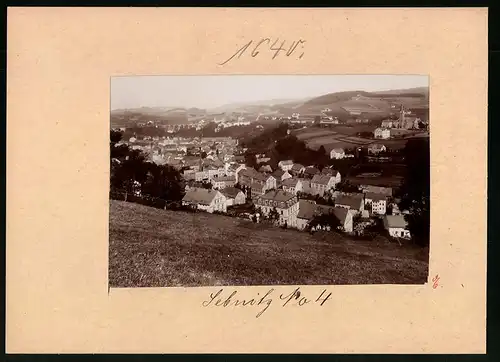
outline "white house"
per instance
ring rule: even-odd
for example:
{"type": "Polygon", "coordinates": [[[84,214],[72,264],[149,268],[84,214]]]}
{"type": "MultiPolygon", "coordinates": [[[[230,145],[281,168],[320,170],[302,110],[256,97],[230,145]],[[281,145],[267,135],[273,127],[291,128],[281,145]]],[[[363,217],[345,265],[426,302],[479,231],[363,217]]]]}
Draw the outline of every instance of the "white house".
{"type": "Polygon", "coordinates": [[[377,155],[381,153],[382,152],[386,152],[387,150],[385,145],[377,143],[378,144],[372,144],[368,146],[368,153],[373,155],[377,155]]]}
{"type": "Polygon", "coordinates": [[[384,218],[384,225],[387,230],[392,237],[395,237],[409,239],[411,238],[410,232],[408,229],[408,225],[405,219],[404,220],[404,215],[386,215],[384,218]]]}
{"type": "Polygon", "coordinates": [[[336,215],[340,222],[340,227],[342,231],[349,233],[353,232],[353,213],[346,209],[341,207],[333,207],[333,213],[336,215]]]}
{"type": "Polygon", "coordinates": [[[220,191],[226,198],[226,206],[238,205],[243,204],[246,202],[246,198],[244,193],[240,190],[236,188],[232,187],[228,187],[220,191]]]}
{"type": "Polygon", "coordinates": [[[259,208],[263,215],[268,215],[275,207],[279,216],[278,221],[281,225],[285,224],[290,227],[297,227],[297,216],[299,209],[299,203],[296,195],[280,190],[270,191],[260,196],[256,197],[255,202],[255,206],[259,208]]]}
{"type": "Polygon", "coordinates": [[[227,176],[235,176],[236,180],[236,184],[238,181],[238,174],[240,170],[246,169],[246,165],[244,164],[233,164],[227,168],[226,173],[227,176]]]}
{"type": "Polygon", "coordinates": [[[284,171],[286,171],[290,170],[293,166],[293,161],[291,160],[283,160],[278,163],[278,167],[284,171]]]}
{"type": "Polygon", "coordinates": [[[214,176],[211,181],[214,189],[224,189],[224,188],[233,186],[236,184],[236,180],[235,176],[214,176]]]}
{"type": "Polygon", "coordinates": [[[330,167],[325,167],[321,172],[322,175],[329,175],[333,177],[334,179],[334,183],[335,183],[334,187],[339,183],[341,182],[341,176],[340,172],[330,167]]]}
{"type": "Polygon", "coordinates": [[[303,185],[301,180],[296,178],[286,178],[282,183],[282,187],[284,191],[296,194],[299,192],[303,191],[303,185]]]}
{"type": "Polygon", "coordinates": [[[335,179],[333,176],[321,174],[317,174],[312,178],[311,183],[311,193],[314,195],[318,195],[322,197],[327,193],[334,189],[336,184],[335,183],[335,179]]]}
{"type": "Polygon", "coordinates": [[[297,215],[297,227],[299,230],[303,230],[307,227],[310,222],[316,215],[325,214],[333,212],[340,222],[340,230],[347,232],[353,232],[353,214],[348,210],[344,208],[321,205],[316,204],[315,201],[309,200],[299,200],[299,211],[297,215]]]}
{"type": "Polygon", "coordinates": [[[380,139],[386,139],[390,138],[391,134],[389,129],[387,128],[376,128],[374,132],[374,137],[380,139]]]}
{"type": "Polygon", "coordinates": [[[365,193],[365,208],[373,214],[385,215],[386,214],[387,204],[387,198],[386,196],[381,194],[373,193],[367,192],[369,193],[365,193]]]}
{"type": "Polygon", "coordinates": [[[272,176],[276,178],[277,181],[281,182],[292,177],[292,175],[288,172],[290,171],[284,171],[280,169],[278,169],[272,173],[272,176]]]}
{"type": "Polygon", "coordinates": [[[392,128],[393,126],[393,121],[389,119],[387,120],[383,120],[381,126],[383,128],[392,128]]]}
{"type": "Polygon", "coordinates": [[[335,206],[342,207],[352,211],[355,215],[361,213],[364,209],[364,195],[355,193],[353,194],[339,194],[335,199],[335,206]]]}
{"type": "Polygon", "coordinates": [[[345,158],[345,152],[343,148],[335,148],[331,150],[330,154],[330,158],[333,159],[341,159],[345,158]]]}
{"type": "Polygon", "coordinates": [[[199,171],[195,173],[195,181],[198,181],[209,180],[209,176],[208,171],[199,171]]]}
{"type": "Polygon", "coordinates": [[[216,190],[200,188],[190,188],[186,193],[182,201],[182,205],[190,205],[196,207],[197,209],[206,211],[212,213],[215,211],[219,211],[226,212],[227,208],[226,203],[226,197],[220,192],[216,190]]]}

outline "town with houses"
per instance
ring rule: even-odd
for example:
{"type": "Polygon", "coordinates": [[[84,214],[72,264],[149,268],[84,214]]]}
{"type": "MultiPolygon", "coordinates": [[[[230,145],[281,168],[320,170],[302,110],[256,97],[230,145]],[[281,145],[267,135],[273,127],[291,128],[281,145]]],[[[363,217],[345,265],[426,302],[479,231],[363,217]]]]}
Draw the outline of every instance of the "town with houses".
{"type": "MultiPolygon", "coordinates": [[[[344,123],[336,117],[328,116],[328,108],[315,115],[302,115],[296,112],[288,116],[258,116],[252,122],[242,115],[227,121],[227,117],[216,117],[173,127],[167,127],[167,136],[132,136],[127,139],[122,139],[118,145],[124,144],[147,155],[151,161],[159,165],[169,165],[180,171],[185,182],[185,193],[181,204],[210,213],[227,213],[230,209],[250,210],[243,214],[258,223],[273,216],[276,226],[310,231],[310,223],[317,215],[332,214],[339,220],[338,230],[350,234],[362,231],[364,227],[380,220],[388,234],[395,238],[411,239],[411,235],[404,216],[409,210],[400,210],[391,185],[370,184],[370,179],[358,185],[355,191],[346,192],[339,188],[343,180],[341,173],[335,167],[335,161],[353,158],[355,153],[363,148],[373,157],[382,157],[388,149],[383,141],[400,137],[411,131],[418,130],[418,134],[428,136],[428,124],[400,105],[398,119],[384,119],[371,135],[372,141],[361,147],[357,145],[355,150],[338,147],[332,148],[328,155],[333,164],[320,169],[314,164],[300,164],[291,159],[281,159],[274,168],[269,165],[270,159],[265,152],[255,155],[257,166],[252,167],[246,164],[246,148],[241,146],[237,138],[218,136],[181,137],[175,134],[179,129],[191,128],[200,131],[209,123],[215,124],[215,132],[230,127],[248,126],[262,119],[280,122],[289,126],[288,134],[295,129],[315,129],[343,124],[369,124],[369,119],[354,118],[344,123]],[[329,203],[316,202],[327,199],[329,203]]],[[[158,127],[153,120],[138,124],[139,127],[158,127]]],[[[349,108],[350,114],[356,116],[362,114],[363,109],[349,108]]],[[[330,230],[330,226],[318,224],[311,229],[330,230]]],[[[256,123],[255,129],[262,131],[265,127],[256,123]]],[[[137,185],[135,194],[141,196],[140,185],[137,185]]],[[[115,131],[125,132],[127,128],[119,128],[115,131]]]]}
{"type": "Polygon", "coordinates": [[[142,287],[250,285],[424,284],[428,281],[430,232],[430,137],[428,77],[419,75],[227,76],[137,76],[113,78],[111,83],[109,229],[109,282],[112,287],[142,287]]]}

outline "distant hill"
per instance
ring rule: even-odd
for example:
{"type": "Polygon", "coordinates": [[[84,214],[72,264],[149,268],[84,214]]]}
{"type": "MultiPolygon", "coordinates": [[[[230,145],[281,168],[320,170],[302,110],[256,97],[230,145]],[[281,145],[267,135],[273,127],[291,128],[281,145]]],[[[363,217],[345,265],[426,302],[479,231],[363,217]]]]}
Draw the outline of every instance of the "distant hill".
{"type": "Polygon", "coordinates": [[[362,109],[362,117],[370,118],[373,114],[379,117],[390,116],[402,103],[406,108],[428,111],[429,105],[429,87],[424,87],[389,90],[370,92],[360,90],[329,93],[315,97],[300,99],[275,99],[250,102],[233,103],[210,109],[171,107],[145,107],[130,109],[111,110],[111,127],[124,127],[139,122],[154,120],[166,124],[178,124],[226,114],[231,115],[246,115],[250,120],[255,119],[260,115],[282,115],[288,117],[297,112],[302,114],[313,115],[319,115],[324,110],[329,108],[326,114],[342,118],[350,116],[349,109],[362,109]]]}

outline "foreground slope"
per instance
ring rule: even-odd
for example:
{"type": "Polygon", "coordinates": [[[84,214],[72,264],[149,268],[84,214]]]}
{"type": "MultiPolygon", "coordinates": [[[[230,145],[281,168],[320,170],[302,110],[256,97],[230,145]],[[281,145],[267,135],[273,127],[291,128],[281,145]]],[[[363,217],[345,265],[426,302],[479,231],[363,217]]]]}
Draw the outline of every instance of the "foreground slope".
{"type": "Polygon", "coordinates": [[[178,286],[245,285],[303,284],[377,284],[381,283],[420,284],[427,282],[427,250],[401,247],[384,239],[369,241],[355,241],[333,233],[321,233],[313,235],[293,230],[285,230],[253,223],[249,221],[217,215],[166,211],[136,204],[112,200],[110,204],[109,282],[111,287],[155,287],[178,286]]]}

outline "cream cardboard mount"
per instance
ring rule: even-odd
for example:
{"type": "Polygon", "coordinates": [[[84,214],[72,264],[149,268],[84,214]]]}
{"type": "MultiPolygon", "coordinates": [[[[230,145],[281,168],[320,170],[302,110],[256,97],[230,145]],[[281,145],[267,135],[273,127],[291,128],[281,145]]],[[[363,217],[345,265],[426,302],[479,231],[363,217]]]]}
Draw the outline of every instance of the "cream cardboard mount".
{"type": "Polygon", "coordinates": [[[486,329],[486,206],[487,12],[486,8],[412,9],[283,9],[15,8],[8,8],[7,161],[7,238],[6,347],[7,353],[196,352],[389,353],[484,353],[486,329]],[[428,283],[421,285],[376,285],[224,287],[222,302],[236,290],[234,297],[259,302],[273,288],[273,303],[258,319],[256,306],[221,308],[203,305],[222,288],[108,288],[109,226],[109,122],[111,77],[137,75],[189,75],[249,74],[424,74],[430,76],[431,160],[431,245],[428,283]],[[228,62],[220,65],[252,40],[251,45],[228,62]],[[294,296],[284,308],[272,308],[283,304],[290,295],[294,296]]]}

